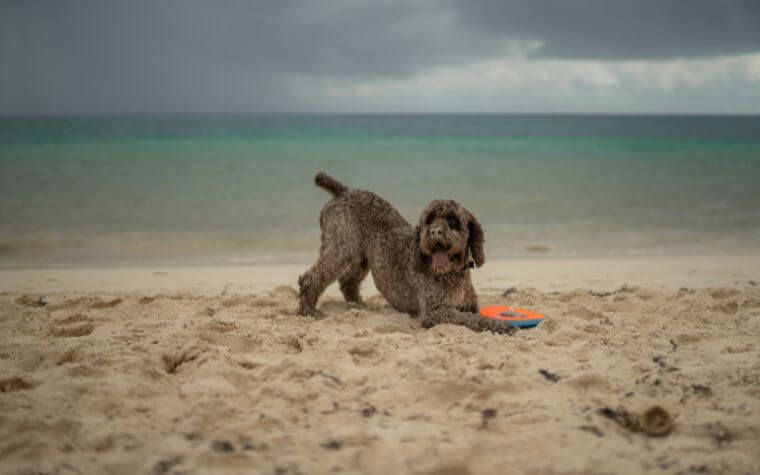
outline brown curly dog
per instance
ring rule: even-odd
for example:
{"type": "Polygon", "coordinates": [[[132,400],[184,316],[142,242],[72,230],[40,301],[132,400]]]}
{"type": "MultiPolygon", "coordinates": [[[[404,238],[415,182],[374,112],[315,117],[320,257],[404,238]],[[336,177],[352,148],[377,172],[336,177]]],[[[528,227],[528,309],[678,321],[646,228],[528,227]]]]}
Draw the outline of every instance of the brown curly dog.
{"type": "Polygon", "coordinates": [[[299,315],[314,315],[317,301],[325,288],[337,279],[346,301],[360,303],[359,286],[371,270],[376,287],[390,304],[398,310],[420,318],[422,327],[428,328],[440,323],[460,324],[474,330],[510,333],[515,329],[506,323],[482,317],[478,313],[477,295],[471,282],[470,267],[483,265],[485,259],[483,230],[477,219],[466,209],[453,200],[434,200],[422,211],[417,228],[413,227],[386,201],[370,191],[349,188],[321,171],[315,178],[315,183],[330,192],[334,196],[322,209],[320,216],[321,242],[319,256],[315,264],[299,277],[299,315]]]}

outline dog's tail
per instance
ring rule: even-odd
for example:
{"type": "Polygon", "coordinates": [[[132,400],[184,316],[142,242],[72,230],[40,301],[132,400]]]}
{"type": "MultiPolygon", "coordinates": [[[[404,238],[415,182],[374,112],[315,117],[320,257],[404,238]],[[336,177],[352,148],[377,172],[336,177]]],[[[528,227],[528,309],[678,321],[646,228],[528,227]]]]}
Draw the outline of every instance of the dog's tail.
{"type": "Polygon", "coordinates": [[[328,175],[324,172],[320,172],[316,174],[314,181],[316,185],[328,191],[337,197],[349,189],[349,188],[333,178],[328,175]]]}

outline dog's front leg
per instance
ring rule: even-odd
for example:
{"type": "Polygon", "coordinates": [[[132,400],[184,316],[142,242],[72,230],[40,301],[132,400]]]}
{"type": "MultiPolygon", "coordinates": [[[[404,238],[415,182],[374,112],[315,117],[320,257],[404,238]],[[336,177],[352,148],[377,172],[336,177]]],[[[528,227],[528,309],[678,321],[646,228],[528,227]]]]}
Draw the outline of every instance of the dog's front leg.
{"type": "Polygon", "coordinates": [[[461,311],[467,313],[478,313],[479,311],[478,301],[477,294],[471,282],[469,280],[464,284],[463,293],[463,297],[462,302],[457,305],[456,308],[461,311]]]}
{"type": "Polygon", "coordinates": [[[424,328],[429,328],[438,324],[447,323],[465,326],[474,331],[489,331],[501,334],[511,334],[515,332],[517,328],[505,322],[484,317],[477,313],[464,312],[453,308],[442,306],[421,306],[421,307],[421,326],[424,328]]]}

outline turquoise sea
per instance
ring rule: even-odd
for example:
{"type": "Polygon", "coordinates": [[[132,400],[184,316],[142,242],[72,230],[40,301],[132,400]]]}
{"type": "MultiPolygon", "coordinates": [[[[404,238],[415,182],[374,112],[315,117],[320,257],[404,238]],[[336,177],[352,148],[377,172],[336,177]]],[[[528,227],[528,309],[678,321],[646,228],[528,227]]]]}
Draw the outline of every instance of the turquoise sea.
{"type": "Polygon", "coordinates": [[[433,198],[455,198],[476,214],[485,227],[487,257],[742,254],[760,251],[760,117],[511,115],[254,115],[244,116],[0,118],[0,267],[295,262],[308,262],[318,250],[318,212],[330,195],[312,185],[315,171],[324,170],[350,186],[372,190],[389,200],[413,223],[424,205],[433,198]]]}

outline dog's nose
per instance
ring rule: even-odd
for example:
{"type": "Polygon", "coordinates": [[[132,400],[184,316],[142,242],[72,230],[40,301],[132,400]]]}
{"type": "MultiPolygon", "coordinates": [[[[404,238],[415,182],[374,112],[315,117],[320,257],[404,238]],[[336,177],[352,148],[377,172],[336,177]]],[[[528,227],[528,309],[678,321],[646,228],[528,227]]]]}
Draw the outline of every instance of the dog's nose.
{"type": "Polygon", "coordinates": [[[444,232],[443,227],[439,226],[432,226],[430,229],[430,236],[433,238],[443,238],[444,234],[444,232]]]}

